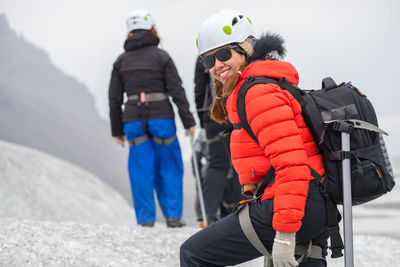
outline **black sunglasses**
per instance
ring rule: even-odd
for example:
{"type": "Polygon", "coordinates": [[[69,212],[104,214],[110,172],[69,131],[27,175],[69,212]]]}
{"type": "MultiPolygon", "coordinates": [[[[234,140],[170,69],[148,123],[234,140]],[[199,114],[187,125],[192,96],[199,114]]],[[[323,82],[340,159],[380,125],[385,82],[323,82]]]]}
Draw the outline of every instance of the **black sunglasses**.
{"type": "Polygon", "coordinates": [[[224,62],[230,59],[231,59],[232,55],[231,49],[234,49],[237,53],[242,54],[244,54],[244,51],[237,45],[229,45],[220,49],[214,53],[207,56],[201,56],[202,62],[202,63],[206,69],[210,69],[214,67],[215,63],[215,59],[217,59],[222,62],[224,62]]]}

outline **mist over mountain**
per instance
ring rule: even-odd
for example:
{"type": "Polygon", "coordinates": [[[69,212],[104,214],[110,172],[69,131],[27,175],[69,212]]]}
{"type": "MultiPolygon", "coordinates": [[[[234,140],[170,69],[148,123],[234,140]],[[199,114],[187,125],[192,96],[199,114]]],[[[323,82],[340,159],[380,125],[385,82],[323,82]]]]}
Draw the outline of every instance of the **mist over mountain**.
{"type": "Polygon", "coordinates": [[[53,64],[47,53],[14,32],[10,27],[5,16],[0,14],[0,139],[6,140],[35,148],[73,163],[91,172],[129,198],[130,194],[128,175],[126,166],[127,158],[127,150],[117,146],[112,140],[108,123],[100,118],[95,109],[94,97],[90,95],[86,87],[76,79],[64,73],[53,64]]]}

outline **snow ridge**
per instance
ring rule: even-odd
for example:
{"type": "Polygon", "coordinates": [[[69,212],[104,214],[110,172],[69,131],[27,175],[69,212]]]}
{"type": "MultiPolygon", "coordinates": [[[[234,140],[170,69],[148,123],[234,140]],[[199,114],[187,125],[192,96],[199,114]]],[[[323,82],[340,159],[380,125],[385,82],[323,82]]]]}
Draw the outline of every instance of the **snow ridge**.
{"type": "Polygon", "coordinates": [[[90,173],[72,164],[39,151],[10,143],[0,141],[0,218],[10,218],[49,221],[66,221],[97,224],[102,223],[125,225],[132,225],[135,221],[133,211],[125,199],[117,192],[90,173]]]}

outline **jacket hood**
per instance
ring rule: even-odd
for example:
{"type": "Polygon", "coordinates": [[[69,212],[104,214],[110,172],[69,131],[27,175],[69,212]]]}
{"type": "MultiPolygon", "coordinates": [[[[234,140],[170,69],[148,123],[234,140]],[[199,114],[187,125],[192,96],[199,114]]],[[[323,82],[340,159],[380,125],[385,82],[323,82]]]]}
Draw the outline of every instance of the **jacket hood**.
{"type": "Polygon", "coordinates": [[[267,59],[282,60],[286,54],[286,50],[284,46],[283,47],[284,39],[280,35],[275,33],[268,32],[261,35],[259,39],[255,42],[254,47],[254,51],[251,57],[250,56],[250,61],[261,60],[267,59]]]}
{"type": "Polygon", "coordinates": [[[250,76],[260,76],[267,77],[279,80],[280,78],[284,77],[291,83],[298,86],[299,77],[296,69],[288,62],[280,60],[285,56],[286,50],[283,45],[284,40],[280,35],[272,33],[266,33],[257,40],[254,46],[254,52],[250,59],[250,63],[242,72],[239,79],[242,80],[246,79],[250,76]]]}
{"type": "Polygon", "coordinates": [[[142,47],[149,46],[158,46],[160,40],[152,32],[145,30],[137,30],[133,32],[133,35],[127,38],[124,44],[124,47],[125,51],[129,51],[138,49],[142,47]]]}

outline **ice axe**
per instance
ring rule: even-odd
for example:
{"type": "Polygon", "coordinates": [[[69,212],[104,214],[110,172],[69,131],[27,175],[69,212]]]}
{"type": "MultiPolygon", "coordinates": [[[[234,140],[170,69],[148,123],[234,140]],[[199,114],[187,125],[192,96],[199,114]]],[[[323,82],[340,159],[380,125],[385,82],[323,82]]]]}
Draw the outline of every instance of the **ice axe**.
{"type": "Polygon", "coordinates": [[[201,211],[203,219],[204,225],[207,226],[208,224],[207,218],[205,210],[204,199],[203,195],[201,182],[199,172],[197,157],[195,148],[194,143],[194,138],[191,134],[190,139],[192,152],[192,156],[195,172],[195,178],[197,183],[198,193],[201,211]]]}
{"type": "MultiPolygon", "coordinates": [[[[344,255],[345,267],[354,267],[353,244],[353,237],[352,214],[352,203],[351,180],[351,172],[350,159],[346,158],[347,159],[343,159],[342,166],[342,172],[343,200],[343,210],[344,218],[343,222],[344,228],[344,235],[345,253],[344,255]]],[[[346,152],[350,150],[350,133],[341,132],[342,151],[346,152]]]]}

